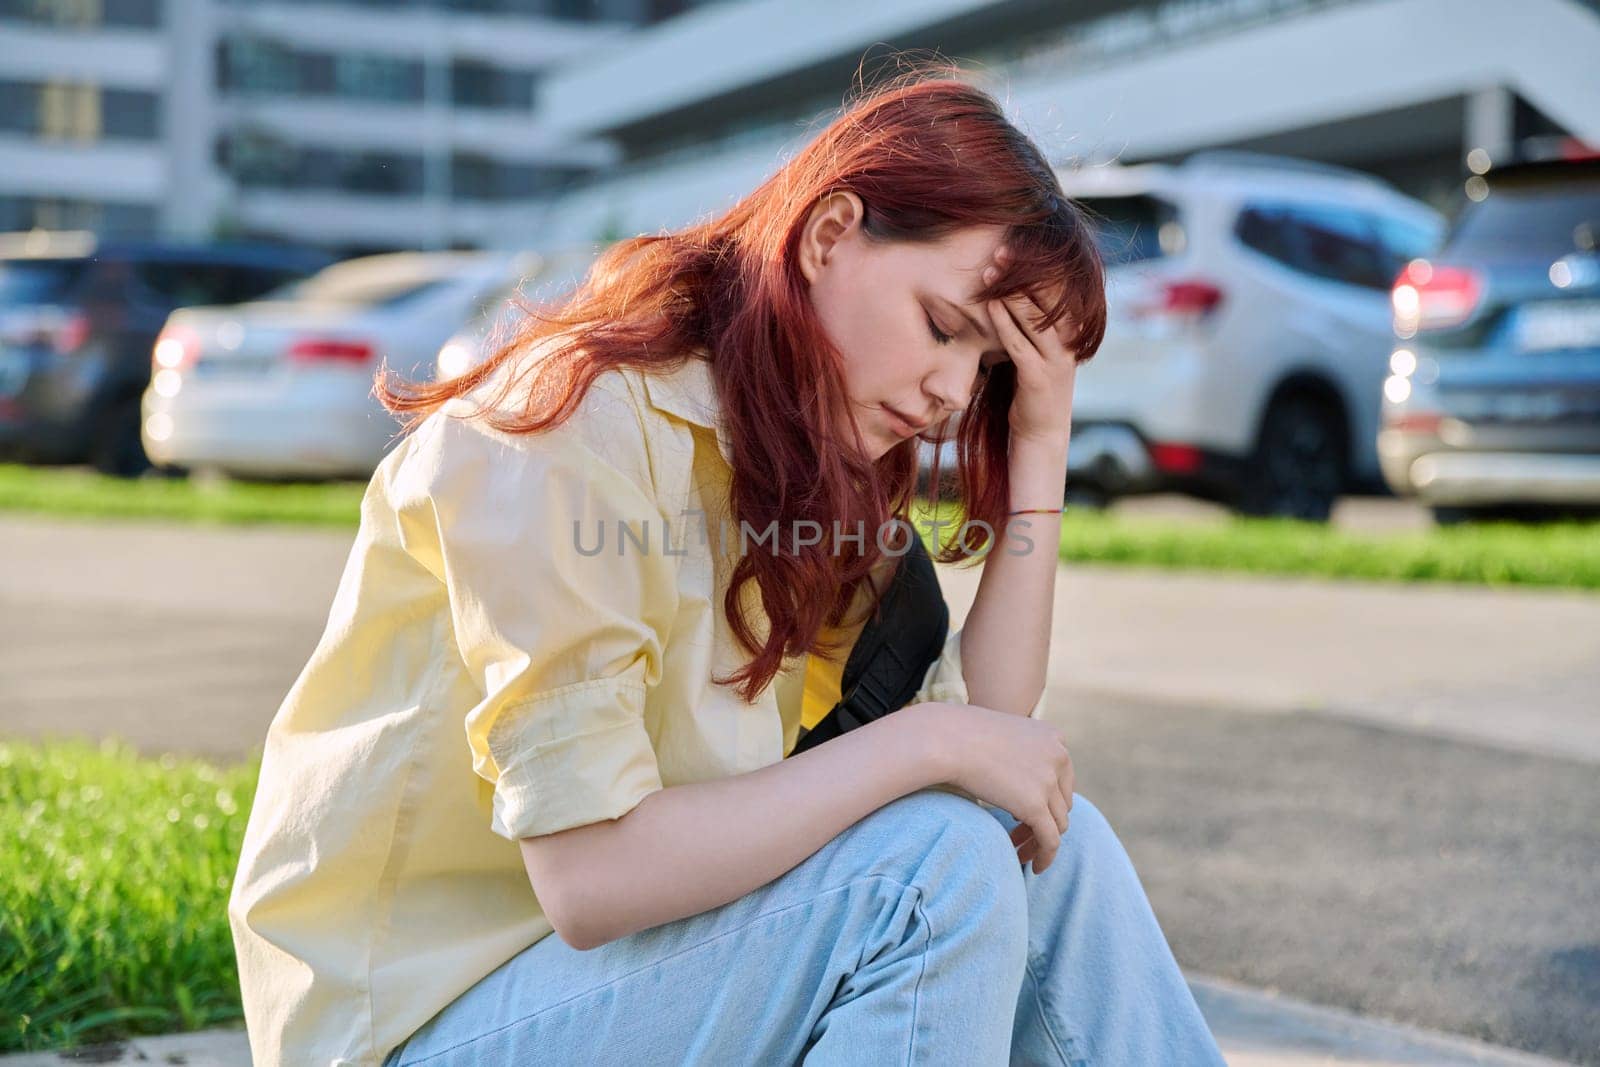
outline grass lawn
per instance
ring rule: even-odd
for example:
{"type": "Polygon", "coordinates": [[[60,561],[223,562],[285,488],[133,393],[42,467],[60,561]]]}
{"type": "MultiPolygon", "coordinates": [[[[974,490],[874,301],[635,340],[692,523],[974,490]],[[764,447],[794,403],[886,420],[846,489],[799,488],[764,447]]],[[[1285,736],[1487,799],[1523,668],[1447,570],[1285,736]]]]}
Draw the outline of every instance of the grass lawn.
{"type": "Polygon", "coordinates": [[[0,940],[0,1052],[84,1044],[128,1035],[197,1029],[242,1019],[233,950],[225,908],[259,767],[252,765],[222,769],[191,760],[142,758],[115,744],[53,743],[43,745],[0,741],[0,940]]]}
{"type": "Polygon", "coordinates": [[[295,483],[285,484],[232,482],[212,486],[182,478],[121,479],[78,468],[33,467],[19,464],[0,464],[0,510],[100,519],[155,519],[230,524],[279,523],[306,526],[354,527],[359,520],[360,505],[366,482],[295,483]]]}
{"type": "MultiPolygon", "coordinates": [[[[1328,525],[1286,520],[1233,518],[1221,523],[1188,522],[1126,516],[1111,512],[1069,511],[1063,518],[1059,557],[1070,562],[1311,577],[1409,582],[1438,581],[1490,585],[1521,585],[1600,590],[1600,521],[1572,521],[1535,525],[1500,522],[1382,533],[1353,532],[1328,525]]],[[[940,540],[947,540],[960,521],[959,509],[947,504],[940,509],[940,540]]],[[[912,520],[927,538],[932,512],[925,507],[912,520]]]]}
{"type": "MultiPolygon", "coordinates": [[[[1490,523],[1404,532],[1369,533],[1289,520],[1232,519],[1223,523],[1187,522],[1074,510],[1064,518],[1060,557],[1082,563],[1408,582],[1431,581],[1600,589],[1600,521],[1572,521],[1535,525],[1490,523]]],[[[230,524],[278,523],[353,529],[359,518],[365,482],[273,485],[229,482],[220,486],[197,484],[185,479],[115,479],[76,469],[52,469],[0,463],[0,509],[96,519],[136,518],[230,524]]],[[[959,509],[947,503],[941,513],[947,523],[959,522],[959,509]]],[[[915,521],[925,530],[927,509],[915,521]]]]}

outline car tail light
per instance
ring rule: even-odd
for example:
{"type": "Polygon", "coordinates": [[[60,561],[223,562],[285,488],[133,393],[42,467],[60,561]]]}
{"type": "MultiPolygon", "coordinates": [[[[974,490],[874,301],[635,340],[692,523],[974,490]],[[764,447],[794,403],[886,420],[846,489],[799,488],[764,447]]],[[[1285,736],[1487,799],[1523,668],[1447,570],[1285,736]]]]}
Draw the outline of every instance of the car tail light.
{"type": "Polygon", "coordinates": [[[1225,293],[1217,286],[1204,280],[1189,279],[1163,282],[1154,299],[1133,305],[1129,310],[1132,317],[1142,319],[1164,319],[1185,322],[1200,321],[1211,315],[1223,302],[1225,293]]]}
{"type": "Polygon", "coordinates": [[[152,366],[154,371],[171,370],[177,371],[193,364],[198,357],[200,345],[197,335],[191,330],[179,325],[167,325],[159,334],[152,351],[152,366]]]}
{"type": "Polygon", "coordinates": [[[1439,412],[1419,411],[1405,411],[1393,409],[1386,409],[1383,415],[1383,427],[1387,429],[1405,432],[1424,433],[1437,433],[1443,418],[1439,412]]]}
{"type": "Polygon", "coordinates": [[[373,345],[364,341],[335,338],[302,338],[291,345],[288,351],[288,357],[291,362],[324,364],[333,363],[364,364],[371,362],[374,352],[373,345]]]}
{"type": "Polygon", "coordinates": [[[20,312],[7,320],[0,341],[26,347],[45,347],[61,355],[70,355],[79,351],[88,340],[92,325],[88,315],[80,310],[49,307],[20,312]]]}
{"type": "Polygon", "coordinates": [[[91,331],[91,323],[88,315],[80,311],[75,311],[67,314],[55,324],[52,339],[53,347],[58,354],[67,355],[74,353],[83,347],[91,331]]]}
{"type": "Polygon", "coordinates": [[[1202,456],[1200,449],[1192,445],[1171,443],[1152,443],[1149,450],[1152,461],[1161,472],[1173,474],[1193,474],[1201,468],[1202,456]]]}
{"type": "Polygon", "coordinates": [[[1482,295],[1482,278],[1477,272],[1464,268],[1434,265],[1426,260],[1418,259],[1410,262],[1395,280],[1391,293],[1396,334],[1402,338],[1413,337],[1418,331],[1450,327],[1466,321],[1475,310],[1482,295]]]}

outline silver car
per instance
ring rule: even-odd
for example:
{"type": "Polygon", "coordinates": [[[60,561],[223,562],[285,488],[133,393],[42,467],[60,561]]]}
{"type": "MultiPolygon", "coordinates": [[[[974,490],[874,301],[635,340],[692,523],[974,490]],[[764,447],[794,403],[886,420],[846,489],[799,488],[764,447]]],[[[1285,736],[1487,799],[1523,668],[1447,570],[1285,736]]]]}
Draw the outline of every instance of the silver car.
{"type": "MultiPolygon", "coordinates": [[[[1063,188],[1096,222],[1107,267],[1108,326],[1103,346],[1076,378],[1068,496],[1101,501],[1121,495],[1177,491],[1229,505],[1244,513],[1326,520],[1338,496],[1351,488],[1382,488],[1374,442],[1392,337],[1389,291],[1404,263],[1433,249],[1444,229],[1443,216],[1371,175],[1298,160],[1233,152],[1207,152],[1175,165],[1099,166],[1060,174],[1063,188]]],[[[947,450],[939,465],[947,471],[955,464],[947,450]]]]}

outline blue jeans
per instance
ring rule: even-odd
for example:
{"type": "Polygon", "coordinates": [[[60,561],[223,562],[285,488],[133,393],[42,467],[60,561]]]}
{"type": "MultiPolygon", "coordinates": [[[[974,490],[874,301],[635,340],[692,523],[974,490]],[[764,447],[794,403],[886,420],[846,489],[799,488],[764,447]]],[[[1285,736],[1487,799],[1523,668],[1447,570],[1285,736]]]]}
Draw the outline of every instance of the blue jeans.
{"type": "Polygon", "coordinates": [[[861,819],[784,875],[726,905],[579,952],[551,934],[518,954],[452,1002],[389,1056],[385,1066],[555,1064],[917,1064],[1224,1065],[1224,1060],[1174,958],[1127,853],[1100,810],[1075,793],[1067,832],[1054,862],[1040,875],[1020,866],[1008,834],[1017,820],[952,793],[928,789],[899,798],[861,819]]]}

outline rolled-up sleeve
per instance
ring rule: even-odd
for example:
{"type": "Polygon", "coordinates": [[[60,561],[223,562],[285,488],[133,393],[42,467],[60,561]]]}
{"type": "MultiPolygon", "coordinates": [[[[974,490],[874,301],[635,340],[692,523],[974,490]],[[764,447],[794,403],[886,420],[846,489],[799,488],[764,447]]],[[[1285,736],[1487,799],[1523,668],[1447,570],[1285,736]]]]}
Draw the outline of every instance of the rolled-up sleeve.
{"type": "Polygon", "coordinates": [[[447,596],[456,653],[481,698],[465,715],[464,729],[474,771],[493,786],[491,828],[512,841],[623,816],[663,783],[644,716],[646,693],[662,676],[664,645],[677,605],[676,555],[666,551],[665,518],[649,486],[643,441],[633,420],[608,427],[639,438],[610,448],[571,421],[535,435],[510,435],[438,412],[419,429],[404,507],[398,509],[406,548],[439,576],[447,596]]]}

